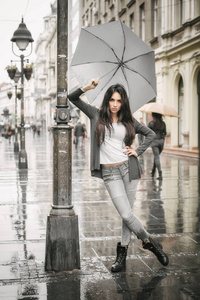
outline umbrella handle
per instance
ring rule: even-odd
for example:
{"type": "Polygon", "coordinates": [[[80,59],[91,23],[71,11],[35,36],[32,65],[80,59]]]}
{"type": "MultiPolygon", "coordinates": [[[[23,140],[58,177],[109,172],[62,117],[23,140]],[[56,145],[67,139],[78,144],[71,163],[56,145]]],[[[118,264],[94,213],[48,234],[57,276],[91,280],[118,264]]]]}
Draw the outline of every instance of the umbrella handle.
{"type": "Polygon", "coordinates": [[[92,81],[92,85],[96,87],[97,85],[97,83],[96,85],[94,81],[92,81]]]}

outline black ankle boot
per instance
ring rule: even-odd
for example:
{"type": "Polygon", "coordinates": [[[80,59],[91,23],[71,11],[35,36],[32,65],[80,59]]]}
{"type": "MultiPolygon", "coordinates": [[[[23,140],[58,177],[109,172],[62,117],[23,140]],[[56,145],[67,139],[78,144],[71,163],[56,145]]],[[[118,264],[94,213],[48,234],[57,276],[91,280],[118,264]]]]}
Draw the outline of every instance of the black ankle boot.
{"type": "Polygon", "coordinates": [[[168,257],[164,252],[162,249],[162,245],[157,242],[150,237],[149,238],[149,242],[144,243],[143,241],[143,248],[148,250],[154,253],[155,255],[162,265],[167,266],[169,262],[169,258],[168,257]]]}
{"type": "Polygon", "coordinates": [[[159,171],[159,177],[157,177],[158,180],[162,180],[163,179],[162,175],[162,171],[159,171]]]}
{"type": "Polygon", "coordinates": [[[152,177],[154,177],[156,171],[156,167],[154,163],[152,170],[151,169],[151,173],[150,171],[152,177]]]}
{"type": "Polygon", "coordinates": [[[113,272],[119,272],[123,270],[124,268],[125,270],[126,264],[127,249],[126,247],[122,247],[120,241],[117,245],[117,256],[114,264],[112,265],[111,270],[113,272]]]}

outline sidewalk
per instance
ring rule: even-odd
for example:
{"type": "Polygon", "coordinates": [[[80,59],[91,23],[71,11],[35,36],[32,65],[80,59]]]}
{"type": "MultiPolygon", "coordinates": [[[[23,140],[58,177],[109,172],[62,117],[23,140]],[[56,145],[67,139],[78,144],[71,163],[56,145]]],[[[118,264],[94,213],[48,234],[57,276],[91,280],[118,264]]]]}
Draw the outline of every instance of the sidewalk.
{"type": "Polygon", "coordinates": [[[167,153],[168,154],[181,156],[185,157],[189,157],[198,159],[199,157],[199,151],[197,150],[193,150],[185,149],[178,147],[174,148],[176,147],[171,147],[165,146],[163,150],[163,153],[167,153]]]}
{"type": "Polygon", "coordinates": [[[52,161],[52,135],[48,133],[33,137],[30,131],[26,131],[26,148],[28,156],[28,171],[20,170],[16,167],[17,161],[13,151],[14,145],[3,139],[0,145],[0,299],[7,300],[21,299],[68,300],[125,300],[146,299],[159,300],[200,299],[200,287],[199,283],[200,267],[200,195],[198,172],[198,159],[168,155],[163,153],[161,157],[163,173],[163,182],[153,181],[149,175],[152,164],[152,155],[150,150],[143,155],[144,174],[138,185],[137,195],[134,210],[147,229],[157,240],[162,242],[165,251],[169,254],[170,262],[169,266],[163,267],[151,253],[142,249],[141,242],[133,236],[128,251],[126,272],[111,274],[110,268],[115,258],[116,245],[120,238],[121,222],[101,179],[90,178],[89,163],[89,141],[87,141],[84,150],[80,153],[73,150],[73,178],[72,187],[74,207],[79,219],[79,227],[81,258],[81,270],[57,273],[44,271],[46,222],[52,202],[52,174],[53,170],[52,161]]]}

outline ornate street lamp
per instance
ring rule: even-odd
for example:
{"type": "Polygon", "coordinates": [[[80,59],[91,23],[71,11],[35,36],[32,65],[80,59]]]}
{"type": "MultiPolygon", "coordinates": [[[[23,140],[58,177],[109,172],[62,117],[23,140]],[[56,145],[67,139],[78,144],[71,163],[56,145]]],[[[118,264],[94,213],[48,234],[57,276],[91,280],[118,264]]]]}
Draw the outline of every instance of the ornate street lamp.
{"type": "Polygon", "coordinates": [[[23,19],[22,17],[22,21],[19,26],[17,30],[15,31],[13,36],[11,40],[13,42],[15,42],[19,49],[19,50],[23,51],[26,50],[26,49],[30,42],[32,43],[35,40],[33,40],[30,32],[27,28],[25,22],[24,24],[23,19]]]}
{"type": "Polygon", "coordinates": [[[25,55],[18,55],[14,52],[13,43],[17,43],[16,44],[20,51],[25,51],[30,42],[31,44],[31,51],[28,56],[31,54],[32,50],[32,44],[33,40],[30,32],[27,28],[25,23],[23,21],[23,17],[22,20],[17,30],[15,31],[13,36],[11,40],[13,42],[12,45],[12,50],[15,55],[21,58],[21,110],[21,122],[20,127],[21,125],[20,132],[20,142],[21,148],[19,154],[19,169],[26,169],[28,168],[27,155],[25,148],[25,131],[24,124],[25,126],[24,119],[24,74],[23,70],[24,60],[25,55]]]}

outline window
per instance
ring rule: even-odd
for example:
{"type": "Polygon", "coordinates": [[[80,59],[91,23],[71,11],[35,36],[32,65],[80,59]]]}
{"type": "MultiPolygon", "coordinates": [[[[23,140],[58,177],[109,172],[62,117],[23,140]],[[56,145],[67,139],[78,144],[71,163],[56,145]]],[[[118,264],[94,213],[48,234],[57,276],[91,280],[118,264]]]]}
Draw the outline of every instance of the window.
{"type": "Polygon", "coordinates": [[[180,9],[179,7],[180,11],[179,13],[180,19],[180,26],[182,26],[183,22],[183,2],[184,1],[180,0],[180,9]]]}
{"type": "Polygon", "coordinates": [[[145,7],[144,2],[140,7],[140,36],[142,40],[145,40],[145,7]]]}
{"type": "Polygon", "coordinates": [[[157,0],[154,0],[153,3],[153,37],[157,37],[158,35],[157,28],[158,24],[157,26],[158,22],[158,9],[157,0]]]}
{"type": "Polygon", "coordinates": [[[183,18],[184,17],[183,12],[183,7],[184,1],[182,0],[175,0],[174,7],[174,21],[175,27],[174,29],[180,28],[182,25],[184,21],[183,18]]]}
{"type": "Polygon", "coordinates": [[[129,18],[129,27],[134,33],[134,13],[132,13],[129,18]]]}
{"type": "Polygon", "coordinates": [[[179,116],[178,121],[178,143],[179,147],[183,147],[182,146],[184,142],[183,131],[183,125],[184,111],[184,86],[182,77],[181,76],[179,81],[178,88],[178,112],[179,116]]]}
{"type": "Polygon", "coordinates": [[[192,3],[193,11],[192,18],[195,18],[199,16],[200,14],[200,1],[198,0],[193,0],[192,3]]]}

